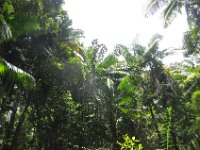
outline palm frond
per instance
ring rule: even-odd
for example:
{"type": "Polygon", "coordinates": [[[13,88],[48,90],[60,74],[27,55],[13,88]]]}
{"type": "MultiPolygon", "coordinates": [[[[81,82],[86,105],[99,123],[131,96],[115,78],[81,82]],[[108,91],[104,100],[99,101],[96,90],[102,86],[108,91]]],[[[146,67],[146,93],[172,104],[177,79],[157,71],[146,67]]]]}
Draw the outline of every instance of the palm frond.
{"type": "Polygon", "coordinates": [[[0,77],[5,77],[5,76],[9,78],[10,79],[14,80],[14,82],[15,82],[22,85],[23,86],[30,89],[34,89],[35,85],[35,81],[34,77],[29,74],[21,69],[11,64],[2,58],[0,58],[0,77]]]}
{"type": "Polygon", "coordinates": [[[159,43],[162,38],[162,36],[158,34],[155,34],[152,38],[148,44],[148,46],[146,50],[146,53],[144,55],[144,64],[147,62],[152,61],[152,59],[156,59],[154,58],[158,56],[157,55],[159,47],[159,43]]]}
{"type": "Polygon", "coordinates": [[[177,16],[177,12],[179,8],[178,6],[179,6],[178,2],[175,0],[173,1],[171,1],[168,5],[163,12],[164,26],[165,28],[168,27],[169,23],[170,25],[171,23],[175,18],[177,16]]]}
{"type": "Polygon", "coordinates": [[[159,42],[162,40],[163,36],[159,34],[157,34],[153,35],[153,36],[148,44],[148,51],[157,51],[158,49],[159,42]]]}
{"type": "Polygon", "coordinates": [[[152,15],[165,5],[167,4],[169,0],[151,0],[147,5],[146,11],[147,9],[146,14],[147,17],[149,14],[152,15]]]}
{"type": "Polygon", "coordinates": [[[12,33],[10,27],[4,19],[2,22],[1,20],[0,29],[0,35],[1,35],[0,39],[3,40],[3,41],[8,39],[12,37],[12,33]]]}
{"type": "Polygon", "coordinates": [[[40,29],[40,27],[39,23],[36,18],[26,15],[22,14],[18,15],[16,15],[14,19],[9,22],[9,24],[10,24],[13,36],[15,38],[25,33],[32,32],[30,31],[35,31],[40,29]]]}

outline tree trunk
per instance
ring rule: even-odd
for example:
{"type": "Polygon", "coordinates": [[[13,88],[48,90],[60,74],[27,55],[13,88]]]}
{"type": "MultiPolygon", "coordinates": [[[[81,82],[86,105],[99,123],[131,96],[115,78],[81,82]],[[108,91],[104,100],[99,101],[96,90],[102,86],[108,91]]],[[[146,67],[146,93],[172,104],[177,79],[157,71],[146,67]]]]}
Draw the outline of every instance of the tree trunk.
{"type": "Polygon", "coordinates": [[[171,134],[174,146],[174,148],[175,150],[179,150],[178,145],[177,147],[177,142],[175,133],[171,130],[171,134]]]}
{"type": "MultiPolygon", "coordinates": [[[[148,104],[150,109],[151,116],[153,120],[153,124],[155,128],[158,135],[158,138],[161,139],[162,139],[161,136],[161,134],[158,127],[157,122],[155,118],[151,104],[148,104]]],[[[159,142],[160,147],[162,144],[160,139],[159,142]]]]}
{"type": "Polygon", "coordinates": [[[16,146],[17,138],[21,130],[22,125],[26,117],[26,113],[29,106],[29,102],[27,102],[27,103],[21,116],[20,116],[18,124],[15,131],[14,135],[12,139],[12,143],[11,146],[13,149],[17,147],[16,146]]]}
{"type": "Polygon", "coordinates": [[[13,105],[12,114],[11,112],[10,120],[6,129],[4,139],[4,144],[2,150],[7,150],[11,149],[10,146],[10,140],[13,128],[14,128],[14,123],[15,119],[18,106],[19,103],[18,96],[16,96],[16,100],[13,105]]]}

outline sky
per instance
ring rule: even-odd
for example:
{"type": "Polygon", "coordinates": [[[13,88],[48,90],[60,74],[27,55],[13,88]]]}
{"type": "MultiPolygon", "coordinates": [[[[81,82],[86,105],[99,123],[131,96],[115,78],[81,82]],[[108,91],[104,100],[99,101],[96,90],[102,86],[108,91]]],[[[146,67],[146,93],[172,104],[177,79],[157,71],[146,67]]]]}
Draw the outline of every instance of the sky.
{"type": "MultiPolygon", "coordinates": [[[[154,15],[147,18],[145,16],[145,11],[147,0],[65,0],[65,4],[64,9],[68,10],[68,14],[73,23],[73,28],[83,30],[85,38],[82,40],[85,46],[90,46],[93,39],[98,39],[99,43],[104,43],[111,52],[116,44],[123,44],[129,47],[133,42],[136,37],[138,41],[145,46],[153,35],[157,33],[162,34],[164,37],[160,44],[160,48],[163,49],[170,47],[181,48],[182,44],[182,40],[183,34],[188,28],[185,15],[179,15],[174,21],[167,29],[163,29],[161,15],[159,12],[154,15]]],[[[173,59],[177,60],[181,60],[181,56],[177,59],[177,55],[166,60],[168,64],[173,59]]]]}

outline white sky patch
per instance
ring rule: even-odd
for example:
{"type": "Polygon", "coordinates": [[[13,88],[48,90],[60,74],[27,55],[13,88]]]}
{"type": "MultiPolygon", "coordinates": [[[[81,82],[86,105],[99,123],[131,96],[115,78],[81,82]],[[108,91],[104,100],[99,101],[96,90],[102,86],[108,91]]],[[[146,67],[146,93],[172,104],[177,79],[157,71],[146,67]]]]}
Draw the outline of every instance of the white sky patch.
{"type": "Polygon", "coordinates": [[[162,19],[160,19],[160,13],[158,13],[145,19],[145,5],[147,2],[147,0],[66,0],[66,4],[64,7],[68,12],[70,18],[73,22],[73,27],[84,31],[85,38],[83,40],[85,46],[90,46],[93,39],[98,39],[100,43],[104,43],[108,48],[111,52],[116,44],[123,44],[130,47],[136,37],[140,42],[142,44],[146,46],[148,42],[153,35],[157,33],[164,35],[163,41],[160,44],[161,49],[172,47],[180,48],[182,44],[183,33],[188,29],[185,15],[181,16],[178,16],[175,20],[167,29],[163,29],[162,24],[162,19]]]}

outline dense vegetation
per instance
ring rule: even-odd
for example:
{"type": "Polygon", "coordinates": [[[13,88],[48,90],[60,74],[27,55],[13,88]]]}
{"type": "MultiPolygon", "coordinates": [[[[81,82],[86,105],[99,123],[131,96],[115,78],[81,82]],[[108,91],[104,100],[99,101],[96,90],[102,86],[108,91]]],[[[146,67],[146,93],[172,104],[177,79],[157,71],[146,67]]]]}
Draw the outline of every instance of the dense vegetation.
{"type": "Polygon", "coordinates": [[[164,26],[167,27],[178,13],[185,9],[190,30],[184,34],[184,53],[187,58],[184,62],[167,66],[162,63],[162,58],[172,53],[168,50],[159,50],[159,42],[163,37],[157,33],[153,37],[146,48],[136,41],[131,48],[118,44],[110,55],[105,55],[107,47],[94,39],[90,47],[85,47],[78,41],[83,35],[81,30],[72,29],[72,23],[67,14],[62,7],[64,0],[0,0],[0,117],[0,150],[65,150],[86,149],[90,150],[99,149],[122,149],[153,150],[157,149],[170,150],[200,150],[200,68],[199,64],[200,32],[199,26],[200,22],[200,2],[196,0],[153,0],[148,4],[147,15],[153,15],[159,8],[163,7],[164,26]]]}

